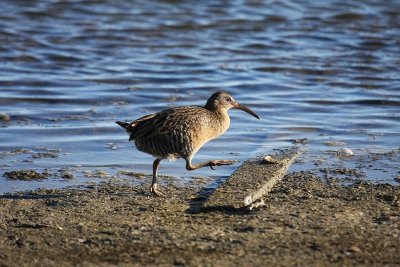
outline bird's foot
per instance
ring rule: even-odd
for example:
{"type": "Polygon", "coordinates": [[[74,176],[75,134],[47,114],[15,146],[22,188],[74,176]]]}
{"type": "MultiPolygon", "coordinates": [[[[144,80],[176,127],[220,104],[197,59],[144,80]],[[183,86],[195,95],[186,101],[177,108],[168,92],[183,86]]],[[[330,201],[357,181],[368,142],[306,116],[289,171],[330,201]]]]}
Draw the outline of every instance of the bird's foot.
{"type": "Polygon", "coordinates": [[[234,160],[211,160],[209,165],[212,170],[216,170],[212,167],[216,166],[229,165],[235,164],[238,161],[234,160]]]}
{"type": "Polygon", "coordinates": [[[160,197],[164,197],[164,194],[159,191],[158,189],[158,185],[159,184],[155,183],[151,186],[150,190],[153,195],[153,196],[160,197]]]}

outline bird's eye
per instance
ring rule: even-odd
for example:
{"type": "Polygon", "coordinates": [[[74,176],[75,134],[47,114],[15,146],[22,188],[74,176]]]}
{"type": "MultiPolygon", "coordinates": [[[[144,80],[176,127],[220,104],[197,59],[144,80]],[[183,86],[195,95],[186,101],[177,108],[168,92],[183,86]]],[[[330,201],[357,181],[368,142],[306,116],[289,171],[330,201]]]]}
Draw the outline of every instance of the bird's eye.
{"type": "Polygon", "coordinates": [[[229,97],[225,99],[229,102],[230,102],[233,100],[229,97]]]}

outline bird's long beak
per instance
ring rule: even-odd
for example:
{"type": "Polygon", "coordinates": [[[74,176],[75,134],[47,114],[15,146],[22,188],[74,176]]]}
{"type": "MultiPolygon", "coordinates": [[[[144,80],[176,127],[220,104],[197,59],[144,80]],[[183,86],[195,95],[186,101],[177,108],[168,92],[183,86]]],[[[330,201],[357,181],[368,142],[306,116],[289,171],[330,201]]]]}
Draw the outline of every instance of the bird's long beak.
{"type": "Polygon", "coordinates": [[[238,103],[239,102],[235,102],[234,108],[240,109],[241,110],[253,116],[258,119],[260,119],[260,117],[253,111],[247,107],[238,103]]]}

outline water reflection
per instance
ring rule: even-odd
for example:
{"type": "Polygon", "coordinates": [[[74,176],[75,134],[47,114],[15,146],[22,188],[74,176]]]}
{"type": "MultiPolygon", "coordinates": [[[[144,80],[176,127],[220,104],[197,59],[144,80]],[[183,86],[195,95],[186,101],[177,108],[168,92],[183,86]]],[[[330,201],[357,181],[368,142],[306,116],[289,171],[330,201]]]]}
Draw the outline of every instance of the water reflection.
{"type": "MultiPolygon", "coordinates": [[[[246,104],[260,114],[262,121],[248,120],[245,115],[233,111],[231,128],[226,135],[203,148],[197,156],[198,161],[214,158],[229,158],[243,160],[257,151],[267,152],[277,147],[292,145],[291,139],[308,138],[307,149],[304,160],[310,164],[303,164],[298,168],[313,168],[315,159],[330,161],[329,151],[334,149],[323,144],[331,139],[341,141],[360,155],[371,155],[372,151],[390,151],[399,147],[399,63],[400,38],[399,2],[393,1],[382,3],[374,1],[353,2],[343,1],[305,2],[279,1],[265,3],[261,1],[214,1],[208,2],[154,1],[64,1],[60,0],[18,1],[2,1],[0,20],[0,56],[0,113],[10,115],[10,122],[0,122],[1,152],[9,152],[21,148],[31,149],[35,154],[44,148],[61,149],[57,158],[32,158],[32,153],[0,156],[1,172],[28,168],[57,170],[65,166],[76,168],[76,179],[72,181],[60,181],[55,178],[41,182],[38,186],[55,186],[88,181],[82,173],[88,169],[103,169],[112,174],[121,169],[149,173],[152,159],[132,149],[125,136],[113,122],[117,119],[133,119],[169,106],[203,104],[211,93],[221,89],[230,91],[241,103],[246,104]],[[116,144],[117,149],[109,149],[109,143],[116,144]]],[[[362,167],[368,178],[378,181],[391,182],[398,171],[399,159],[397,155],[392,159],[381,158],[362,167]],[[377,172],[372,169],[383,169],[388,172],[377,172]]],[[[162,166],[162,173],[190,178],[180,161],[162,166]]],[[[220,168],[212,173],[206,169],[196,171],[195,175],[224,177],[234,170],[233,166],[220,168]]],[[[1,192],[23,188],[30,186],[0,178],[1,192]]],[[[337,164],[358,165],[356,160],[337,164]]]]}

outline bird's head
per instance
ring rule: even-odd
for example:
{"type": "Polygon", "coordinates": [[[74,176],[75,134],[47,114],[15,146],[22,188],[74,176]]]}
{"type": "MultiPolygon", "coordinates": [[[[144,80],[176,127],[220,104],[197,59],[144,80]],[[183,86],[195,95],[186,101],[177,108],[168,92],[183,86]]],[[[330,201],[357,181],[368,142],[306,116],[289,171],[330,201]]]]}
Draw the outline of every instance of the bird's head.
{"type": "Polygon", "coordinates": [[[253,111],[247,107],[238,103],[229,93],[225,92],[216,92],[208,99],[205,108],[211,110],[228,110],[232,108],[239,109],[246,112],[251,115],[258,119],[260,119],[260,117],[253,111]]]}

